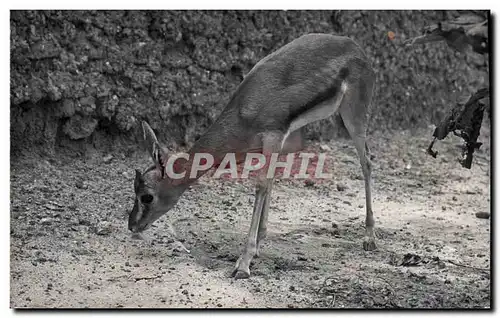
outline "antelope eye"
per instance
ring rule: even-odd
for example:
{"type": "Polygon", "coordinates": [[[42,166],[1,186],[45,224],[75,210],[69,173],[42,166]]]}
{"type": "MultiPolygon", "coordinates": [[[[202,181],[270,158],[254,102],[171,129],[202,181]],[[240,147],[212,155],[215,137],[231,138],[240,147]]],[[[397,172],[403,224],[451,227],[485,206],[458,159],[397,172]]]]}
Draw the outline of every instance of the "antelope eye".
{"type": "Polygon", "coordinates": [[[149,194],[145,194],[141,196],[140,199],[142,203],[147,204],[151,203],[153,200],[153,196],[149,194]]]}

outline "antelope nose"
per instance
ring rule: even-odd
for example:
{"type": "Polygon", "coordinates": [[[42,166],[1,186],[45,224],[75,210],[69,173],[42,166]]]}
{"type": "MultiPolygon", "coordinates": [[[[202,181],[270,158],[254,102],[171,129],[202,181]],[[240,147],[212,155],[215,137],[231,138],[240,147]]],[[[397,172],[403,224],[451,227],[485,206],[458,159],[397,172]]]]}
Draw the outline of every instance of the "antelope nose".
{"type": "Polygon", "coordinates": [[[134,224],[130,224],[129,222],[128,228],[131,232],[136,233],[138,232],[138,225],[134,224]]]}

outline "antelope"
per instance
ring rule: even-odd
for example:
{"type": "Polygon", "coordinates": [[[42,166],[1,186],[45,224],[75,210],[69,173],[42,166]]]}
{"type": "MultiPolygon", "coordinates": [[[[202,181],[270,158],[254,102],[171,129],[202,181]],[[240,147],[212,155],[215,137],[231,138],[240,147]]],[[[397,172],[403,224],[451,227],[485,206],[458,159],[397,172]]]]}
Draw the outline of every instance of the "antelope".
{"type": "MultiPolygon", "coordinates": [[[[226,153],[234,153],[238,156],[251,152],[261,153],[267,158],[273,153],[288,154],[303,149],[303,137],[299,129],[308,124],[331,116],[338,111],[348,132],[352,139],[358,154],[364,179],[366,206],[365,235],[363,241],[363,249],[369,251],[376,249],[371,193],[371,170],[370,151],[366,141],[366,135],[369,112],[375,81],[375,74],[366,55],[357,43],[348,37],[314,33],[301,36],[260,60],[244,78],[219,116],[206,132],[194,144],[188,152],[189,158],[181,161],[176,168],[179,172],[193,165],[193,154],[209,151],[219,161],[226,153]]],[[[144,146],[154,163],[142,173],[136,169],[134,185],[135,199],[133,208],[129,215],[128,228],[135,233],[142,232],[176,205],[179,199],[192,183],[207,171],[201,171],[194,176],[172,181],[165,173],[167,160],[173,156],[159,142],[152,129],[146,122],[142,122],[144,146]]],[[[269,177],[265,172],[258,172],[252,218],[245,247],[236,263],[231,276],[237,279],[247,278],[251,275],[249,267],[253,258],[259,256],[260,246],[266,236],[268,215],[274,176],[269,177]]]]}

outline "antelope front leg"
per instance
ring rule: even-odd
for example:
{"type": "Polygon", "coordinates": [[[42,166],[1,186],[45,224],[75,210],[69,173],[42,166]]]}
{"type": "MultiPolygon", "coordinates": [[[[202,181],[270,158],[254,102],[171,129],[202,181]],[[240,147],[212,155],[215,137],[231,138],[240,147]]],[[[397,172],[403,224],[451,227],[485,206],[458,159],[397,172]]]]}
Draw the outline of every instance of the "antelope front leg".
{"type": "Polygon", "coordinates": [[[272,186],[274,180],[274,176],[267,178],[269,163],[272,153],[281,151],[282,141],[284,137],[281,132],[265,134],[262,139],[262,148],[266,161],[264,167],[260,171],[258,175],[255,200],[250,229],[245,249],[243,253],[237,261],[232,274],[236,279],[247,278],[250,276],[249,266],[253,257],[258,256],[258,246],[261,240],[265,237],[267,229],[266,225],[272,186]]]}
{"type": "Polygon", "coordinates": [[[266,197],[263,206],[260,219],[257,238],[257,248],[255,257],[259,257],[261,245],[262,241],[263,241],[267,234],[267,223],[270,203],[272,188],[274,182],[272,180],[267,190],[266,197]]]}
{"type": "Polygon", "coordinates": [[[248,278],[250,275],[249,267],[253,257],[257,255],[257,248],[260,224],[264,206],[266,202],[266,198],[268,195],[268,188],[270,187],[273,180],[269,180],[260,181],[257,185],[254,208],[249,232],[245,249],[243,253],[237,261],[232,274],[236,279],[248,278]]]}

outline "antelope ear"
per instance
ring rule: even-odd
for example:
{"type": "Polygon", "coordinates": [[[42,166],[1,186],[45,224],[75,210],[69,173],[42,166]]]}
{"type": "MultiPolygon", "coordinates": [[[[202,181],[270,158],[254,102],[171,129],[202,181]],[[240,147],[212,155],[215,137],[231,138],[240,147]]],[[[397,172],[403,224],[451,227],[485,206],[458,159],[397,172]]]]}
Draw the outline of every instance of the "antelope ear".
{"type": "Polygon", "coordinates": [[[142,121],[143,135],[143,143],[145,148],[150,155],[154,163],[160,167],[164,167],[164,159],[166,161],[167,153],[158,141],[156,136],[154,132],[151,127],[146,123],[148,122],[142,121]]]}

